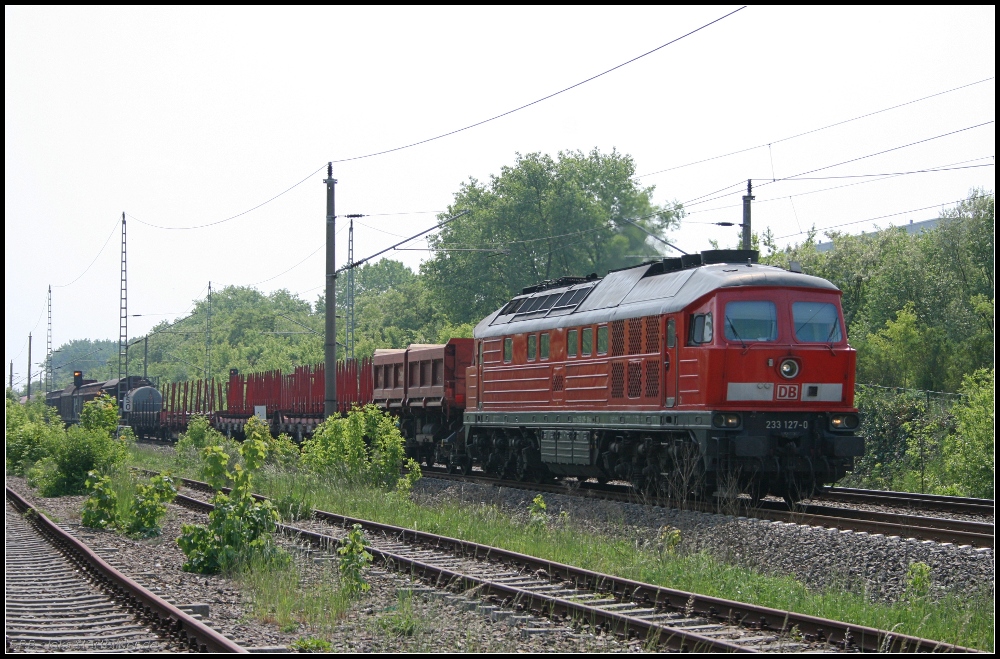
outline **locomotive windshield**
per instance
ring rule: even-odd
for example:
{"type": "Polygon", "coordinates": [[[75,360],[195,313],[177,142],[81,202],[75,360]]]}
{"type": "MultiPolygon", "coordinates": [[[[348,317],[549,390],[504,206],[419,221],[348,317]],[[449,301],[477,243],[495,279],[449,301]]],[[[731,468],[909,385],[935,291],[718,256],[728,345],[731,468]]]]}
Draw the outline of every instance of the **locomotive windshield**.
{"type": "Polygon", "coordinates": [[[777,322],[776,305],[769,301],[733,301],[726,304],[724,323],[725,335],[726,339],[733,341],[750,342],[772,342],[777,340],[777,322]]]}
{"type": "Polygon", "coordinates": [[[817,302],[797,302],[793,305],[793,322],[796,339],[801,342],[832,343],[841,341],[842,336],[837,309],[834,304],[817,302]]]}

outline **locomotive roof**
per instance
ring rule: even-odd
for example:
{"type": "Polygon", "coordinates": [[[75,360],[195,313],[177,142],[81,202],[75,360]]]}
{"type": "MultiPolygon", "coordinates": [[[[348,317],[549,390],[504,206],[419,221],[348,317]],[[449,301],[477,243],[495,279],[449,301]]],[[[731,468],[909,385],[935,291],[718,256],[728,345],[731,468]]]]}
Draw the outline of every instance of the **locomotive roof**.
{"type": "Polygon", "coordinates": [[[474,335],[477,339],[568,326],[573,326],[675,312],[682,310],[707,294],[722,288],[759,286],[805,288],[840,291],[835,285],[825,279],[772,266],[746,263],[717,263],[669,271],[671,258],[612,272],[600,279],[554,288],[549,288],[518,296],[477,324],[474,335]]]}

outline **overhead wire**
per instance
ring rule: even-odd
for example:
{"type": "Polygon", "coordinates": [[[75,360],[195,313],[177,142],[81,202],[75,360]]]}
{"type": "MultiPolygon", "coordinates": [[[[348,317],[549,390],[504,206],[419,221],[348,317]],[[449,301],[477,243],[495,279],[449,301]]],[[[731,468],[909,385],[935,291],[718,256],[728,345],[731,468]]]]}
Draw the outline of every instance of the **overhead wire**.
{"type": "Polygon", "coordinates": [[[117,218],[107,238],[98,253],[84,271],[74,279],[68,283],[65,284],[53,285],[53,288],[62,288],[70,286],[86,275],[96,262],[107,246],[119,225],[120,225],[121,219],[117,218]]]}
{"type": "MultiPolygon", "coordinates": [[[[758,189],[776,183],[781,182],[847,164],[907,148],[989,125],[994,124],[996,120],[991,120],[981,123],[887,149],[801,172],[797,174],[779,178],[775,180],[769,179],[756,179],[766,181],[757,187],[758,189]]],[[[743,179],[739,182],[720,189],[683,202],[684,207],[705,203],[734,194],[733,192],[721,195],[717,193],[744,185],[747,179],[743,179]]]]}
{"type": "Polygon", "coordinates": [[[642,178],[683,168],[743,153],[787,141],[876,115],[960,90],[987,82],[994,79],[994,75],[990,77],[912,100],[868,113],[782,138],[723,154],[636,176],[642,178]]]}
{"type": "Polygon", "coordinates": [[[140,219],[126,212],[126,216],[144,225],[154,228],[164,230],[189,230],[205,228],[218,225],[238,218],[262,207],[286,194],[308,180],[313,176],[323,170],[328,165],[324,164],[301,180],[283,191],[260,203],[248,209],[229,217],[220,220],[199,225],[177,227],[163,226],[150,223],[140,219]]]}
{"type": "MultiPolygon", "coordinates": [[[[951,201],[947,201],[923,207],[879,216],[871,218],[838,224],[820,228],[814,230],[819,231],[825,231],[830,229],[853,225],[906,214],[941,207],[948,204],[957,204],[969,200],[966,198],[951,201]]],[[[801,231],[799,232],[774,238],[778,240],[808,233],[808,231],[801,231]]],[[[994,197],[994,193],[986,193],[978,196],[983,198],[994,197]]]]}
{"type": "MultiPolygon", "coordinates": [[[[758,200],[753,201],[755,206],[766,203],[788,199],[792,197],[799,197],[827,191],[882,181],[914,173],[931,173],[939,171],[950,171],[956,169],[966,169],[962,167],[953,167],[953,165],[960,165],[966,163],[990,159],[992,157],[985,157],[966,161],[961,161],[937,167],[909,172],[878,174],[858,175],[865,177],[884,177],[871,180],[866,180],[797,193],[758,200]]],[[[727,205],[705,209],[699,209],[685,212],[686,215],[690,215],[742,207],[742,204],[727,204],[727,205]]],[[[796,179],[799,180],[813,180],[836,179],[845,177],[817,177],[810,179],[796,179]]],[[[975,167],[994,166],[993,162],[975,167]]],[[[697,223],[688,221],[687,224],[697,223]]]]}
{"type": "Polygon", "coordinates": [[[400,151],[447,137],[491,122],[548,100],[608,74],[663,49],[715,24],[746,8],[742,6],[730,12],[655,48],[581,81],[535,100],[478,122],[425,139],[404,145],[371,153],[332,161],[338,163],[354,161],[400,151]]]}

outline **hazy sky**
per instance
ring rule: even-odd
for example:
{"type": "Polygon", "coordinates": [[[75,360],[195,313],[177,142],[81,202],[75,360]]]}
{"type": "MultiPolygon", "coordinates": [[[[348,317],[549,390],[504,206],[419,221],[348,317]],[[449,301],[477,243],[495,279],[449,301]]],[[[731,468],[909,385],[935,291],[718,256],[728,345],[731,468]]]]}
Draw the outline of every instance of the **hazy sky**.
{"type": "MultiPolygon", "coordinates": [[[[117,338],[121,212],[128,213],[129,298],[130,336],[139,336],[158,321],[181,316],[208,286],[255,285],[264,291],[286,288],[313,302],[323,285],[324,165],[432,137],[528,103],[640,55],[738,7],[372,8],[31,8],[5,6],[5,358],[22,378],[27,366],[26,337],[33,331],[35,362],[44,358],[46,288],[52,284],[54,345],[74,338],[117,338]],[[218,222],[256,206],[323,168],[289,193],[236,219],[199,230],[164,230],[218,222]]],[[[338,214],[367,213],[355,226],[356,259],[430,226],[468,176],[486,181],[518,153],[616,149],[631,155],[657,203],[684,201],[690,215],[669,238],[689,252],[709,248],[709,238],[733,244],[738,229],[714,227],[711,222],[740,220],[741,180],[780,178],[822,168],[811,177],[828,177],[958,168],[875,180],[868,178],[756,182],[753,228],[771,228],[785,243],[801,240],[809,226],[853,232],[928,219],[975,187],[995,188],[995,7],[751,7],[634,63],[535,106],[450,137],[387,155],[335,163],[338,214]],[[965,85],[971,86],[802,137],[787,137],[965,85]],[[669,171],[662,170],[760,145],[739,154],[669,171]],[[700,204],[694,201],[726,186],[727,196],[700,204]],[[833,165],[890,149],[889,153],[833,165]]],[[[401,251],[392,255],[415,268],[427,252],[401,251]]],[[[338,237],[339,263],[347,256],[345,230],[338,237]]]]}

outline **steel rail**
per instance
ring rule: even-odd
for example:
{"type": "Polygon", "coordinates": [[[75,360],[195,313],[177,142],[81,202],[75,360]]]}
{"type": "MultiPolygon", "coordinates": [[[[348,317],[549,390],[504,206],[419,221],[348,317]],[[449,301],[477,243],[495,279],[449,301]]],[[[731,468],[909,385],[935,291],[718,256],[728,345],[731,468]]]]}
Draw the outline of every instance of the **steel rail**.
{"type": "Polygon", "coordinates": [[[56,525],[7,485],[6,498],[22,514],[34,511],[24,517],[36,528],[61,552],[83,570],[92,575],[102,588],[112,593],[126,605],[140,610],[144,616],[156,620],[156,631],[176,638],[193,649],[203,652],[245,653],[247,650],[140,585],[107,563],[86,545],[56,525]]]}
{"type": "MultiPolygon", "coordinates": [[[[568,581],[586,588],[610,593],[622,601],[667,610],[691,612],[707,619],[751,629],[790,633],[795,630],[811,642],[824,642],[841,648],[877,652],[977,652],[961,646],[838,621],[687,592],[609,575],[478,543],[314,509],[313,517],[346,528],[358,524],[367,531],[384,534],[400,541],[487,561],[519,565],[532,570],[542,570],[551,578],[568,581]]],[[[642,634],[657,637],[659,642],[678,649],[746,652],[748,648],[595,607],[451,571],[368,546],[368,550],[390,564],[394,563],[410,568],[422,576],[443,583],[471,584],[485,592],[507,595],[517,602],[529,602],[540,609],[575,614],[620,633],[639,630],[642,634]]],[[[280,532],[305,538],[321,546],[332,547],[339,539],[285,525],[278,525],[280,532]]],[[[211,503],[178,494],[176,502],[205,512],[211,510],[211,503]]],[[[180,479],[186,486],[205,491],[213,490],[209,484],[189,479],[180,479]]],[[[260,501],[268,498],[254,494],[260,501]]]]}
{"type": "MultiPolygon", "coordinates": [[[[744,516],[781,522],[840,529],[981,547],[994,548],[994,525],[990,523],[822,506],[802,504],[791,510],[783,503],[763,501],[754,506],[741,504],[738,513],[744,516]]],[[[506,487],[570,495],[588,496],[630,503],[638,503],[670,507],[669,501],[649,495],[643,495],[628,487],[582,483],[574,490],[562,485],[547,483],[538,484],[503,480],[481,475],[466,476],[446,473],[436,469],[423,472],[429,477],[506,487]]],[[[720,513],[719,507],[711,502],[685,501],[686,509],[709,513],[720,513]]]]}
{"type": "Polygon", "coordinates": [[[824,500],[881,505],[913,509],[990,516],[994,515],[994,500],[987,499],[889,491],[883,491],[833,487],[820,492],[815,498],[824,500]]]}

